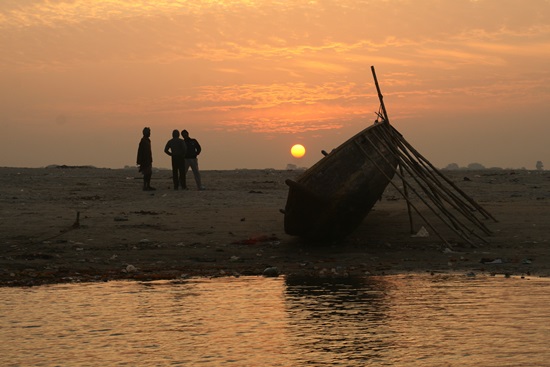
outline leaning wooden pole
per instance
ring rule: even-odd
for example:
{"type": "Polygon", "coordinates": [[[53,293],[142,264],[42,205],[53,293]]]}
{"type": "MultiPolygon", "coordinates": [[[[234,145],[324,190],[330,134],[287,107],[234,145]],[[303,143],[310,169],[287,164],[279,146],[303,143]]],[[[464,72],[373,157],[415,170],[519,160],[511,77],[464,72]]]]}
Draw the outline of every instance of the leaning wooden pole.
{"type": "MultiPolygon", "coordinates": [[[[403,180],[404,185],[408,185],[415,195],[444,223],[452,230],[472,246],[476,245],[471,241],[466,233],[461,228],[468,229],[449,212],[439,204],[442,204],[432,196],[427,191],[419,181],[419,179],[412,173],[408,171],[411,176],[425,193],[427,194],[432,201],[441,211],[441,213],[436,210],[436,208],[432,207],[414,188],[400,173],[396,171],[395,174],[403,180]],[[455,225],[459,224],[459,226],[455,225]]],[[[434,226],[423,216],[420,213],[415,207],[416,212],[421,216],[425,223],[429,225],[432,230],[441,238],[443,239],[441,235],[436,231],[434,226]]],[[[385,137],[375,136],[380,141],[386,144],[385,137]]],[[[374,146],[376,151],[381,154],[369,137],[365,138],[374,146]]],[[[398,190],[405,199],[410,202],[409,198],[405,197],[403,193],[398,189],[398,190]]],[[[406,164],[404,168],[408,170],[409,169],[406,164]]],[[[399,161],[402,162],[402,158],[398,157],[399,161]]],[[[479,236],[475,236],[482,240],[479,236]]],[[[473,233],[473,230],[468,232],[473,233]]],[[[386,159],[388,158],[384,157],[382,158],[386,159]]],[[[395,184],[391,184],[395,187],[395,184]]]]}
{"type": "Polygon", "coordinates": [[[383,113],[383,117],[385,121],[389,122],[388,114],[387,113],[383,99],[383,96],[380,89],[375,70],[374,66],[371,66],[371,70],[373,75],[374,80],[378,95],[380,101],[380,105],[383,113]]]}
{"type": "MultiPolygon", "coordinates": [[[[450,205],[471,222],[487,234],[491,234],[491,232],[479,218],[473,214],[474,208],[465,203],[460,197],[454,194],[451,190],[444,186],[430,170],[429,168],[409,154],[409,152],[402,142],[403,138],[402,135],[395,135],[397,139],[391,139],[397,144],[400,155],[399,159],[412,168],[429,187],[431,192],[435,195],[435,198],[443,200],[450,205]]],[[[389,131],[396,131],[394,129],[389,131]]]]}
{"type": "Polygon", "coordinates": [[[428,169],[422,165],[420,165],[411,157],[400,143],[396,139],[394,135],[388,133],[388,131],[395,131],[394,128],[388,127],[388,129],[378,131],[375,135],[387,148],[391,145],[396,145],[397,149],[395,153],[396,158],[411,177],[424,192],[457,229],[462,228],[466,231],[474,235],[484,242],[488,242],[479,236],[473,231],[465,226],[452,212],[445,207],[444,203],[446,203],[456,210],[460,214],[487,234],[491,234],[487,227],[474,215],[466,208],[464,203],[449,190],[439,183],[435,177],[428,173],[428,169]],[[435,179],[432,183],[431,179],[435,179]]]}
{"type": "MultiPolygon", "coordinates": [[[[379,98],[380,104],[385,122],[389,124],[389,120],[386,108],[384,102],[383,98],[376,74],[374,66],[371,66],[371,69],[377,92],[379,98]]],[[[409,220],[410,230],[411,233],[414,233],[412,211],[411,204],[409,199],[407,185],[404,179],[404,176],[401,176],[404,189],[404,196],[406,200],[409,220]]],[[[399,163],[400,170],[402,171],[401,163],[399,163]]]]}
{"type": "MultiPolygon", "coordinates": [[[[410,233],[413,234],[414,232],[414,226],[410,201],[406,200],[408,212],[409,214],[409,225],[410,233]]],[[[406,199],[407,198],[409,197],[408,192],[408,187],[403,180],[404,194],[406,199]]],[[[400,172],[403,179],[404,181],[404,175],[403,166],[401,161],[398,162],[400,172]]]]}
{"type": "Polygon", "coordinates": [[[443,174],[424,157],[409,143],[402,137],[401,141],[406,145],[408,149],[416,155],[418,159],[426,163],[436,173],[445,181],[450,185],[464,198],[479,211],[483,215],[487,218],[489,218],[498,223],[498,220],[494,218],[491,214],[480,205],[463,191],[443,174]]]}
{"type": "MultiPolygon", "coordinates": [[[[410,201],[391,179],[382,169],[370,155],[365,150],[362,146],[355,142],[357,146],[378,170],[388,179],[390,184],[404,197],[407,202],[411,202],[410,201]]],[[[452,248],[450,244],[437,230],[430,222],[427,218],[424,217],[420,211],[413,205],[415,204],[410,203],[411,205],[417,213],[424,221],[437,236],[450,248],[452,248]]],[[[381,152],[375,147],[375,148],[380,155],[383,156],[381,152]]],[[[367,138],[372,145],[372,141],[367,137],[367,138]]],[[[424,202],[428,207],[430,207],[428,203],[424,202]]],[[[397,176],[400,173],[396,172],[397,176]]],[[[458,235],[462,237],[461,233],[458,235]]],[[[467,239],[464,240],[468,241],[467,239]]]]}

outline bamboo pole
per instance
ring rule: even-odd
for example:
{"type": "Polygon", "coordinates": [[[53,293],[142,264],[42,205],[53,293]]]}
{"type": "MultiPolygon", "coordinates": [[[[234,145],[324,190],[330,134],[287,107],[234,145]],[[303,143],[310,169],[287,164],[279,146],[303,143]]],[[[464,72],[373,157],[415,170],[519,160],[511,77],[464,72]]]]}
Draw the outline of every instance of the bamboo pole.
{"type": "MultiPolygon", "coordinates": [[[[411,205],[408,199],[407,202],[407,208],[409,220],[410,233],[413,234],[414,232],[414,226],[413,219],[411,211],[411,205]]],[[[408,188],[404,181],[403,184],[405,197],[407,198],[409,197],[408,192],[408,188]]],[[[404,177],[403,168],[401,162],[399,164],[399,169],[402,176],[403,177],[404,177]]]]}
{"type": "MultiPolygon", "coordinates": [[[[424,181],[428,186],[431,186],[429,190],[422,182],[421,178],[417,177],[423,175],[420,173],[415,174],[414,169],[400,151],[399,149],[394,150],[394,157],[400,162],[417,184],[425,193],[441,212],[451,223],[443,222],[449,226],[453,226],[453,230],[462,232],[464,237],[468,238],[466,232],[477,237],[484,242],[488,242],[478,235],[464,224],[446,208],[440,198],[444,198],[450,205],[467,219],[487,234],[491,232],[479,222],[475,216],[468,215],[468,212],[464,213],[445,195],[437,194],[438,189],[428,182],[424,181]]],[[[384,144],[386,149],[392,149],[394,141],[388,142],[389,137],[375,133],[375,137],[383,144],[384,144]]],[[[422,199],[416,190],[413,190],[418,197],[422,199]]],[[[433,211],[435,210],[429,206],[428,207],[433,211]]],[[[405,181],[409,185],[411,184],[405,181]]]]}
{"type": "MultiPolygon", "coordinates": [[[[383,136],[384,140],[391,139],[391,143],[396,144],[398,148],[396,152],[397,157],[402,165],[406,167],[408,172],[422,189],[430,198],[448,217],[456,226],[458,225],[467,228],[459,221],[445,208],[444,203],[445,202],[488,235],[492,233],[472,212],[473,208],[469,207],[446,187],[433,175],[428,173],[426,167],[421,165],[403,149],[393,137],[383,136]],[[424,182],[428,187],[427,189],[420,181],[424,182]]],[[[390,144],[386,140],[385,144],[390,144]]]]}
{"type": "MultiPolygon", "coordinates": [[[[444,223],[452,230],[458,235],[473,246],[475,245],[464,233],[456,229],[453,225],[448,223],[446,219],[425,200],[417,191],[412,185],[408,185],[411,189],[424,204],[444,223]]],[[[413,205],[416,211],[422,218],[439,237],[443,239],[443,238],[431,223],[420,213],[418,209],[413,205]]],[[[380,151],[369,137],[365,135],[365,137],[377,152],[387,161],[387,159],[380,151]]],[[[377,164],[371,157],[368,157],[376,166],[380,170],[381,170],[377,164]]],[[[395,174],[399,176],[402,180],[404,179],[396,170],[395,174]]],[[[392,185],[401,193],[401,189],[400,191],[392,181],[392,185]]],[[[445,239],[444,242],[448,243],[445,239]]],[[[408,198],[405,199],[410,201],[408,198]]],[[[391,162],[386,162],[389,164],[391,162]]]]}
{"type": "MultiPolygon", "coordinates": [[[[380,103],[380,107],[382,110],[383,114],[382,118],[389,124],[389,119],[386,108],[384,102],[382,93],[379,85],[374,66],[371,66],[371,69],[376,88],[380,103]]],[[[410,233],[414,233],[413,224],[413,220],[410,201],[409,199],[407,186],[405,181],[403,181],[404,193],[407,204],[407,210],[409,219],[410,233]]],[[[380,117],[380,111],[376,114],[380,117]]],[[[402,169],[400,165],[401,174],[402,173],[402,169]]]]}
{"type": "MultiPolygon", "coordinates": [[[[446,196],[444,196],[447,201],[458,211],[465,217],[471,221],[476,223],[485,233],[490,234],[492,233],[479,218],[473,214],[476,209],[465,202],[451,190],[447,186],[443,185],[436,175],[431,172],[427,166],[422,164],[420,170],[421,170],[430,174],[427,177],[443,191],[446,196]]],[[[409,154],[406,155],[414,162],[415,166],[419,165],[418,161],[413,159],[409,154]]],[[[400,134],[398,139],[400,144],[402,144],[401,140],[402,136],[400,134]]],[[[401,150],[406,151],[406,147],[402,147],[401,150]]]]}
{"type": "Polygon", "coordinates": [[[371,66],[371,69],[373,77],[377,91],[380,102],[380,105],[382,109],[383,113],[384,120],[389,123],[389,120],[387,112],[383,100],[383,96],[380,89],[377,78],[374,66],[371,66]]]}
{"type": "MultiPolygon", "coordinates": [[[[435,172],[444,180],[450,185],[459,193],[471,204],[478,210],[487,218],[491,218],[496,222],[498,222],[493,216],[474,200],[463,191],[444,175],[425,158],[409,143],[402,137],[402,140],[411,151],[415,153],[418,157],[432,168],[434,172],[435,172]]],[[[398,131],[392,127],[393,130],[398,131]]]]}
{"type": "MultiPolygon", "coordinates": [[[[364,149],[356,140],[355,143],[364,154],[373,164],[386,178],[393,187],[409,202],[409,200],[404,194],[391,179],[374,160],[364,149]]],[[[448,242],[437,230],[422,214],[416,207],[414,204],[410,203],[411,205],[417,213],[437,236],[447,245],[450,247],[451,246],[448,242]]],[[[382,153],[376,148],[380,155],[384,157],[382,153]]],[[[373,143],[366,137],[371,143],[373,143]]]]}

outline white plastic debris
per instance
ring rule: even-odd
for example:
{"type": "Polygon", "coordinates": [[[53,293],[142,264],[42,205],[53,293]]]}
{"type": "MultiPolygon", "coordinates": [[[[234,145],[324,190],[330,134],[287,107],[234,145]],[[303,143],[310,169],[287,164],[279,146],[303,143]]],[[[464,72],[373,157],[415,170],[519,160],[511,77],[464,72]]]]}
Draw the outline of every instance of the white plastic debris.
{"type": "Polygon", "coordinates": [[[125,269],[126,272],[128,273],[137,272],[137,268],[135,266],[131,265],[127,265],[125,269]]]}
{"type": "Polygon", "coordinates": [[[424,237],[429,237],[429,233],[424,226],[422,226],[417,233],[411,236],[412,237],[421,237],[426,238],[424,237]]]}

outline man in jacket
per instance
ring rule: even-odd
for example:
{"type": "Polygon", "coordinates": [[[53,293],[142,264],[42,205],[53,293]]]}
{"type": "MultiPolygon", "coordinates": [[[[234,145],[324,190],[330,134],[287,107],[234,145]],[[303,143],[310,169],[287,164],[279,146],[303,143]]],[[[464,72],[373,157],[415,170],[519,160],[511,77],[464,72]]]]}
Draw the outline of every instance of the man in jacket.
{"type": "Polygon", "coordinates": [[[172,134],[173,138],[169,140],[166,144],[164,151],[167,155],[171,156],[172,170],[174,190],[178,190],[181,183],[182,190],[185,187],[185,176],[184,172],[185,164],[185,159],[186,145],[184,141],[179,138],[180,134],[178,130],[173,130],[172,134]]]}
{"type": "Polygon", "coordinates": [[[184,189],[187,189],[186,182],[186,174],[190,166],[191,167],[198,190],[202,190],[206,189],[202,186],[201,179],[198,164],[198,160],[197,156],[201,153],[201,147],[199,143],[196,139],[191,138],[187,130],[183,130],[181,133],[182,136],[186,145],[185,161],[184,176],[184,189]]]}
{"type": "Polygon", "coordinates": [[[153,160],[152,155],[150,135],[151,135],[151,131],[149,127],[145,127],[143,130],[143,136],[140,142],[138,147],[137,158],[137,165],[139,165],[139,170],[143,175],[143,191],[152,191],[156,188],[151,187],[150,183],[152,175],[152,164],[153,160]]]}

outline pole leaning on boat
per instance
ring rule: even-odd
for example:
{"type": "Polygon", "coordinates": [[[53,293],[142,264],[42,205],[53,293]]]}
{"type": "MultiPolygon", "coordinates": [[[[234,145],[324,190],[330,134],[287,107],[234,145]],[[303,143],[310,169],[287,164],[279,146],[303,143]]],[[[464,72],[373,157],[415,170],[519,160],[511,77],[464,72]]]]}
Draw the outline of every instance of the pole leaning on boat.
{"type": "Polygon", "coordinates": [[[389,123],[389,119],[388,116],[383,99],[383,96],[380,89],[375,70],[374,66],[371,66],[371,70],[373,75],[374,80],[378,95],[380,101],[380,105],[383,113],[383,117],[385,121],[389,123]]]}

